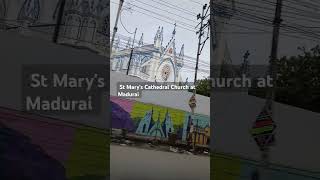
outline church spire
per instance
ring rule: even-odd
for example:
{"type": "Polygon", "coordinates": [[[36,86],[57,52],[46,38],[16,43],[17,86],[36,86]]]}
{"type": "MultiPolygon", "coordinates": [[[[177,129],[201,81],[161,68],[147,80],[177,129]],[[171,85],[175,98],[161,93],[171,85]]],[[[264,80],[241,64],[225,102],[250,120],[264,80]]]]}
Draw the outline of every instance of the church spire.
{"type": "Polygon", "coordinates": [[[40,4],[39,0],[25,0],[19,12],[18,16],[18,20],[27,21],[31,23],[32,23],[36,22],[39,18],[40,10],[40,4]]]}
{"type": "Polygon", "coordinates": [[[139,41],[138,46],[140,47],[144,45],[143,40],[144,33],[143,35],[143,32],[139,41]]]}
{"type": "Polygon", "coordinates": [[[163,26],[160,30],[160,26],[159,26],[156,34],[154,40],[154,46],[158,48],[161,48],[162,47],[163,37],[163,26]]]}
{"type": "Polygon", "coordinates": [[[154,43],[155,45],[157,41],[160,33],[160,26],[159,26],[155,36],[154,39],[154,43]]]}
{"type": "Polygon", "coordinates": [[[163,36],[164,31],[163,33],[163,28],[162,26],[160,34],[161,46],[163,42],[163,38],[164,34],[163,36]]]}
{"type": "Polygon", "coordinates": [[[0,17],[1,19],[5,17],[7,10],[7,8],[5,0],[0,0],[0,17]]]}
{"type": "Polygon", "coordinates": [[[183,59],[184,55],[184,44],[183,44],[180,51],[179,56],[179,57],[183,59]]]}

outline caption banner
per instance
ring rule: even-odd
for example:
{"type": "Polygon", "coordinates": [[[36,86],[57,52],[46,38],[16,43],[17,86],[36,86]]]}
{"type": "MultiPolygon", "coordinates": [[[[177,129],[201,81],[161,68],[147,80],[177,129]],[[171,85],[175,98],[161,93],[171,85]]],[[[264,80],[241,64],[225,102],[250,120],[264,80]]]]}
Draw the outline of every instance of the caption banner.
{"type": "Polygon", "coordinates": [[[102,65],[24,65],[22,69],[22,78],[23,82],[22,97],[22,102],[23,110],[35,112],[76,112],[95,113],[99,113],[101,109],[102,93],[106,91],[108,72],[106,66],[102,65]]]}

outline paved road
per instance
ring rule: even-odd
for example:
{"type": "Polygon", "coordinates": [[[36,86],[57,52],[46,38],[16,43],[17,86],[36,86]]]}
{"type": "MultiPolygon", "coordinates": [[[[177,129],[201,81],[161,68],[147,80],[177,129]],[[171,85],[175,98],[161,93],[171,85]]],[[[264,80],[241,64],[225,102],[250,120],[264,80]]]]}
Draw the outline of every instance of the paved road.
{"type": "Polygon", "coordinates": [[[159,151],[138,148],[125,146],[111,145],[111,160],[110,164],[111,180],[210,180],[210,161],[209,157],[198,156],[159,151]]]}

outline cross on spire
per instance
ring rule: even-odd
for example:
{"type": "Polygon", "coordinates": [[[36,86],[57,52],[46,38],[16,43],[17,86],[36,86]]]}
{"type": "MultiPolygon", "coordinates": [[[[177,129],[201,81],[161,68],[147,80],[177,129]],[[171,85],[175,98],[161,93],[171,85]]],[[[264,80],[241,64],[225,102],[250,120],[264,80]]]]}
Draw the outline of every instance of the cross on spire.
{"type": "Polygon", "coordinates": [[[174,25],[173,35],[177,34],[176,33],[176,22],[174,25]]]}

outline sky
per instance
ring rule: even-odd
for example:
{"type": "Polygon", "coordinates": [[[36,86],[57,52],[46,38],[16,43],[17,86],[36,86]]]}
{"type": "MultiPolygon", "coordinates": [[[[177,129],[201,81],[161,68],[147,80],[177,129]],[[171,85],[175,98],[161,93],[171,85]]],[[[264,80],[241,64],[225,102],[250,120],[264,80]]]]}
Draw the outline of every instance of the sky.
{"type": "MultiPolygon", "coordinates": [[[[124,28],[119,20],[118,25],[118,33],[122,35],[128,36],[133,38],[133,33],[136,27],[137,29],[136,41],[140,39],[142,33],[144,33],[144,41],[147,43],[153,44],[154,37],[159,26],[164,27],[164,38],[163,45],[166,45],[172,36],[175,22],[177,24],[176,31],[176,45],[177,53],[179,53],[183,43],[185,50],[185,55],[196,58],[198,41],[198,35],[195,33],[198,22],[196,15],[202,12],[202,4],[209,3],[209,0],[125,0],[124,9],[125,9],[122,13],[121,18],[124,28]],[[165,21],[163,21],[156,19],[157,17],[165,21]],[[128,7],[132,7],[131,11],[128,7]]],[[[119,0],[110,0],[110,24],[111,22],[110,30],[113,31],[117,12],[119,4],[119,0]]],[[[209,67],[201,67],[204,66],[201,62],[210,63],[210,45],[208,40],[201,54],[199,68],[205,68],[209,69],[209,67]]],[[[188,68],[182,69],[183,81],[187,78],[193,80],[195,63],[194,64],[192,69],[188,68]]],[[[198,77],[202,78],[209,75],[204,73],[199,72],[198,77]]]]}

